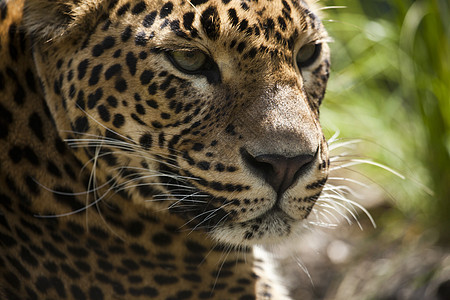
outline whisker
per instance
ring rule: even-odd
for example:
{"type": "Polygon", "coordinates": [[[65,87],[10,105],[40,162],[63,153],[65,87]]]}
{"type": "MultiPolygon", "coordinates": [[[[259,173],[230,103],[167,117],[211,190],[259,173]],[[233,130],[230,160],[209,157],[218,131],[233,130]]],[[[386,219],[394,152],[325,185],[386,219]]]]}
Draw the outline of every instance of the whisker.
{"type": "Polygon", "coordinates": [[[338,202],[333,201],[325,202],[325,201],[321,203],[316,204],[320,207],[324,209],[322,210],[327,213],[334,218],[337,223],[340,223],[338,218],[330,211],[325,208],[328,208],[332,210],[344,219],[346,220],[349,225],[353,224],[353,223],[349,217],[335,206],[341,206],[346,211],[350,213],[353,218],[357,221],[356,217],[353,212],[352,212],[346,207],[342,204],[338,202]]]}
{"type": "MultiPolygon", "coordinates": [[[[344,181],[353,183],[365,188],[369,188],[369,186],[368,185],[361,182],[357,180],[351,178],[341,177],[337,177],[331,176],[327,178],[329,179],[327,180],[331,180],[344,181]]],[[[327,188],[327,184],[324,188],[325,189],[327,188]]]]}
{"type": "Polygon", "coordinates": [[[404,180],[405,176],[402,175],[396,171],[380,163],[375,162],[370,160],[354,159],[351,159],[349,163],[330,168],[330,172],[338,169],[345,168],[356,165],[365,164],[376,166],[385,170],[391,173],[404,180]]]}
{"type": "Polygon", "coordinates": [[[346,6],[324,6],[326,7],[321,7],[316,10],[322,10],[337,9],[343,9],[348,7],[346,6]]]}

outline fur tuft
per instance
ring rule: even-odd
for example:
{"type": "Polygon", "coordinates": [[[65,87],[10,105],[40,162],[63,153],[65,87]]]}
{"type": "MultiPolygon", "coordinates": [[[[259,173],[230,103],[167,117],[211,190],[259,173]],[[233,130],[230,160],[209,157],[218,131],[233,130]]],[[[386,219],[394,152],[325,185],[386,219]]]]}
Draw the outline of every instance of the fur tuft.
{"type": "Polygon", "coordinates": [[[63,37],[69,34],[85,33],[94,27],[103,12],[101,0],[95,0],[85,1],[81,6],[78,0],[67,0],[63,1],[53,0],[25,0],[23,24],[26,32],[35,38],[46,41],[53,40],[63,37]]]}

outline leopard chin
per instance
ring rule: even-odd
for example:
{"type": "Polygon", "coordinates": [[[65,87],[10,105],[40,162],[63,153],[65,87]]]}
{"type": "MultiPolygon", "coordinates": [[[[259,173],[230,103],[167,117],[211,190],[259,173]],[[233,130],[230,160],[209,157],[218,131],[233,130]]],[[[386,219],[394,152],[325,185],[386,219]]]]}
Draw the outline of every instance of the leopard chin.
{"type": "Polygon", "coordinates": [[[244,222],[233,224],[219,225],[211,230],[209,234],[220,243],[237,247],[260,245],[266,246],[282,244],[292,238],[297,237],[304,231],[304,225],[302,220],[296,220],[292,218],[280,209],[276,208],[272,208],[261,216],[244,222]]]}

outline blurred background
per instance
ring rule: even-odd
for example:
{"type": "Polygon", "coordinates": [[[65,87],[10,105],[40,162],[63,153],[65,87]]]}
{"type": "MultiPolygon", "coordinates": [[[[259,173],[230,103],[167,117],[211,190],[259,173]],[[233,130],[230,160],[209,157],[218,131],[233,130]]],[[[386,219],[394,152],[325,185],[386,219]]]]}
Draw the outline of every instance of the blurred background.
{"type": "Polygon", "coordinates": [[[333,40],[330,44],[332,52],[332,70],[327,94],[321,109],[321,121],[327,138],[332,138],[332,169],[328,194],[335,195],[318,205],[313,223],[318,228],[303,237],[296,255],[287,258],[281,269],[292,287],[294,299],[450,299],[450,4],[448,0],[321,0],[323,22],[333,40]],[[369,215],[350,202],[355,201],[368,210],[369,215]],[[292,260],[297,262],[292,268],[292,260]]]}

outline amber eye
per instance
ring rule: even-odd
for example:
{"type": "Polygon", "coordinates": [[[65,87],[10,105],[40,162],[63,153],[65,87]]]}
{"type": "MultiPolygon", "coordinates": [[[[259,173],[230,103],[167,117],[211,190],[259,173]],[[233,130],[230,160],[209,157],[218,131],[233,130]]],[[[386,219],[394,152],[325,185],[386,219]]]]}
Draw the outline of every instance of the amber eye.
{"type": "Polygon", "coordinates": [[[296,61],[299,69],[305,68],[313,64],[317,59],[320,55],[321,51],[321,45],[319,42],[318,44],[314,43],[310,43],[303,46],[298,52],[296,56],[296,61]]]}
{"type": "Polygon", "coordinates": [[[194,73],[200,71],[204,68],[207,61],[207,56],[202,52],[198,50],[176,50],[169,53],[173,64],[182,71],[189,73],[194,73]]]}

